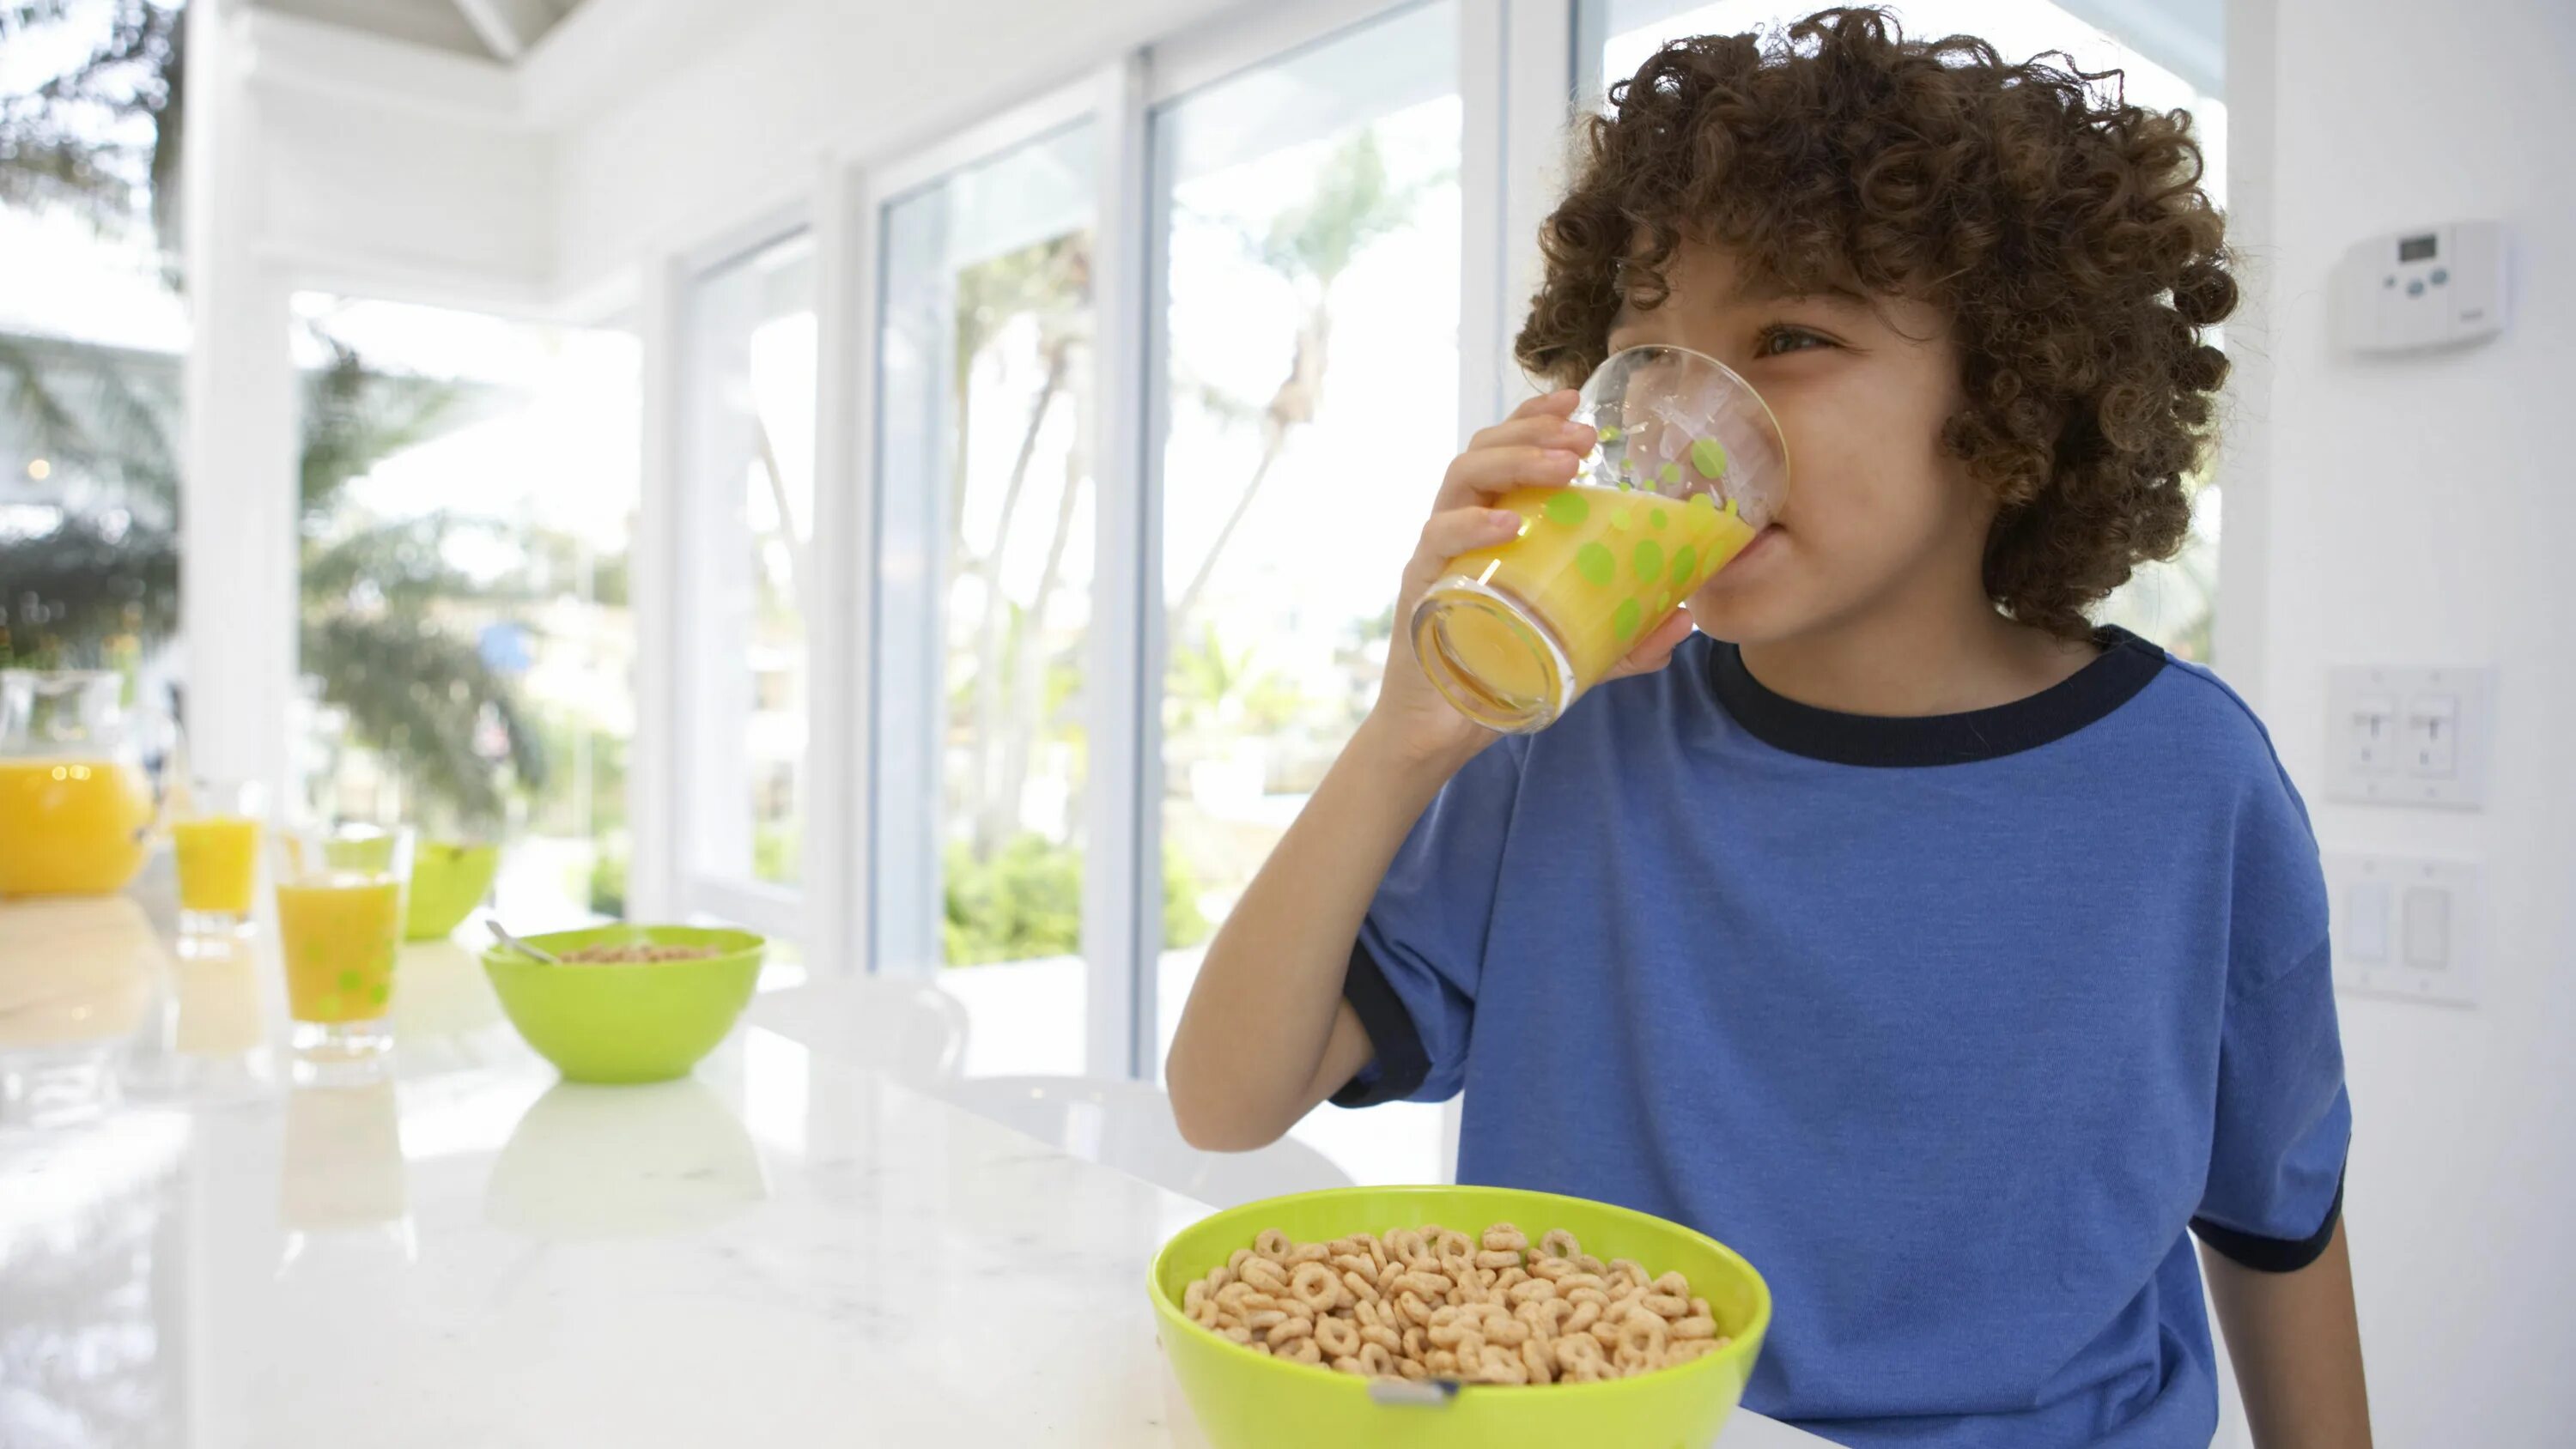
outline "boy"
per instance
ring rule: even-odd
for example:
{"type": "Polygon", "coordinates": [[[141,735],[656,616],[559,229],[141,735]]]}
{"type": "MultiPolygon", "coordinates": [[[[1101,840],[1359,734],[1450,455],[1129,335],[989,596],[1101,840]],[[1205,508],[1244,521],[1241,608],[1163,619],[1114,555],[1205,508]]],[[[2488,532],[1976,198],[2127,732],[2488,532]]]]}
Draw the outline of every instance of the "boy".
{"type": "MultiPolygon", "coordinates": [[[[2213,1354],[2190,1237],[2198,1236],[2260,1449],[2369,1442],[2340,1201],[2349,1126],[2327,959],[2325,890],[2305,812],[2250,711],[2213,676],[2082,613],[2186,529],[2182,474],[2198,460],[2224,360],[2200,338],[2236,301],[2188,118],[2132,109],[2054,67],[2007,64],[1978,40],[1905,41],[1883,13],[1839,10],[1775,37],[1703,37],[1666,47],[1589,122],[1574,184],[1545,227],[1546,279],[1517,345],[1529,370],[1568,385],[1621,346],[1675,343],[1719,357],[1759,389],[1781,423],[1795,478],[1780,518],[1552,729],[1497,740],[1434,695],[1399,632],[1377,706],[1211,947],[1168,1061],[1175,1112],[1192,1142],[1237,1150],[1273,1140],[1314,1104],[1465,1097],[1458,1178],[1601,1197],[1693,1225],[1744,1251],[1774,1286],[1776,1320],[1746,1403],[1853,1446],[2206,1446],[2217,1421],[2213,1354]]],[[[1481,433],[1450,468],[1396,607],[1402,621],[1449,556],[1508,537],[1516,519],[1483,506],[1514,485],[1567,483],[1590,438],[1558,391],[1481,433]]]]}

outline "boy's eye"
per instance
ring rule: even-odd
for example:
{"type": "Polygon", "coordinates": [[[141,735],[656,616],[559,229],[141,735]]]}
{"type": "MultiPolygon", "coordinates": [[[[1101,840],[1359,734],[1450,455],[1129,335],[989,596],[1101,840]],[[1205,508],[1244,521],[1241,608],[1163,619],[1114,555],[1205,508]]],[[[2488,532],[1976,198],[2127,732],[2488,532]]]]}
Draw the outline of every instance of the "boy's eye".
{"type": "Polygon", "coordinates": [[[1754,355],[1764,357],[1834,345],[1830,340],[1817,333],[1793,326],[1777,325],[1764,328],[1757,338],[1754,355]]]}

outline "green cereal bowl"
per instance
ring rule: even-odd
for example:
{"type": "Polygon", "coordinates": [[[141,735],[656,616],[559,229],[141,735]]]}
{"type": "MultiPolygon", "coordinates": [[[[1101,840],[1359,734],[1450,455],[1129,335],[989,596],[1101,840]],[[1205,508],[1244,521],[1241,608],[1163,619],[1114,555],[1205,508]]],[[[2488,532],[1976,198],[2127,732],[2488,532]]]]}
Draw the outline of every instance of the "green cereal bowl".
{"type": "Polygon", "coordinates": [[[1271,1199],[1216,1213],[1171,1238],[1151,1267],[1148,1292],[1174,1375],[1211,1449],[1564,1449],[1706,1449],[1739,1402],[1771,1320],[1771,1295],[1757,1271],[1733,1250],[1687,1227],[1613,1205],[1558,1195],[1502,1188],[1427,1186],[1335,1189],[1271,1199]],[[1438,1404],[1380,1404],[1363,1378],[1267,1356],[1228,1341],[1191,1320],[1181,1307],[1185,1288],[1270,1227],[1303,1242],[1433,1223],[1475,1233],[1495,1221],[1511,1221],[1535,1240],[1550,1228],[1570,1231],[1593,1256],[1635,1259],[1653,1274],[1679,1270],[1707,1301],[1730,1345],[1687,1364],[1610,1382],[1532,1386],[1468,1385],[1438,1404]]]}
{"type": "Polygon", "coordinates": [[[763,936],[733,929],[620,924],[526,937],[527,942],[556,955],[594,945],[712,946],[720,955],[672,962],[549,965],[500,944],[484,951],[482,963],[507,1016],[526,1042],[571,1081],[612,1085],[664,1081],[684,1076],[728,1034],[753,994],[766,948],[763,936]]]}
{"type": "Polygon", "coordinates": [[[493,842],[423,839],[417,844],[407,898],[405,941],[441,940],[455,930],[490,891],[500,865],[501,847],[493,842]]]}

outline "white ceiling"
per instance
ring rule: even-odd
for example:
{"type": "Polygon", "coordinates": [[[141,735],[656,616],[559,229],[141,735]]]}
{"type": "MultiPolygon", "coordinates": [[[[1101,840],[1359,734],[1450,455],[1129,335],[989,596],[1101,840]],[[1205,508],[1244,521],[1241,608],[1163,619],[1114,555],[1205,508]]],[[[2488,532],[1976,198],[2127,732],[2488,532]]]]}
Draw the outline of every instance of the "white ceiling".
{"type": "Polygon", "coordinates": [[[581,0],[252,0],[259,8],[367,33],[378,37],[465,56],[514,63],[579,4],[581,0]]]}

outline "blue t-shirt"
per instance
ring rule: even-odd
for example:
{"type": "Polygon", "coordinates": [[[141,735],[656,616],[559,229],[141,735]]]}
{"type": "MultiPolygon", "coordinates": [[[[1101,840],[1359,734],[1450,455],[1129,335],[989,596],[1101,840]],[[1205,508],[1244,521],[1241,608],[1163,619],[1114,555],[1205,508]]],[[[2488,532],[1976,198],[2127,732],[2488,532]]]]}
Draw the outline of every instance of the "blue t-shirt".
{"type": "Polygon", "coordinates": [[[1925,719],[1864,718],[1802,706],[1761,686],[1732,647],[1694,635],[1663,671],[1598,688],[1547,732],[1498,741],[1449,784],[1403,845],[1368,914],[1345,990],[1375,1044],[1375,1060],[1334,1099],[1347,1106],[1465,1094],[1458,1178],[1605,1199],[1692,1225],[1745,1253],[1774,1290],[1775,1322],[1745,1402],[1845,1444],[2010,1448],[2207,1446],[2217,1423],[2212,1346],[2187,1227],[2232,1258],[2281,1271],[2321,1253],[2337,1215],[2350,1125],[2329,971],[2326,891],[2305,810],[2248,707],[2213,676],[2129,634],[2106,629],[2102,656],[2053,689],[1995,709],[1925,719]]]}

